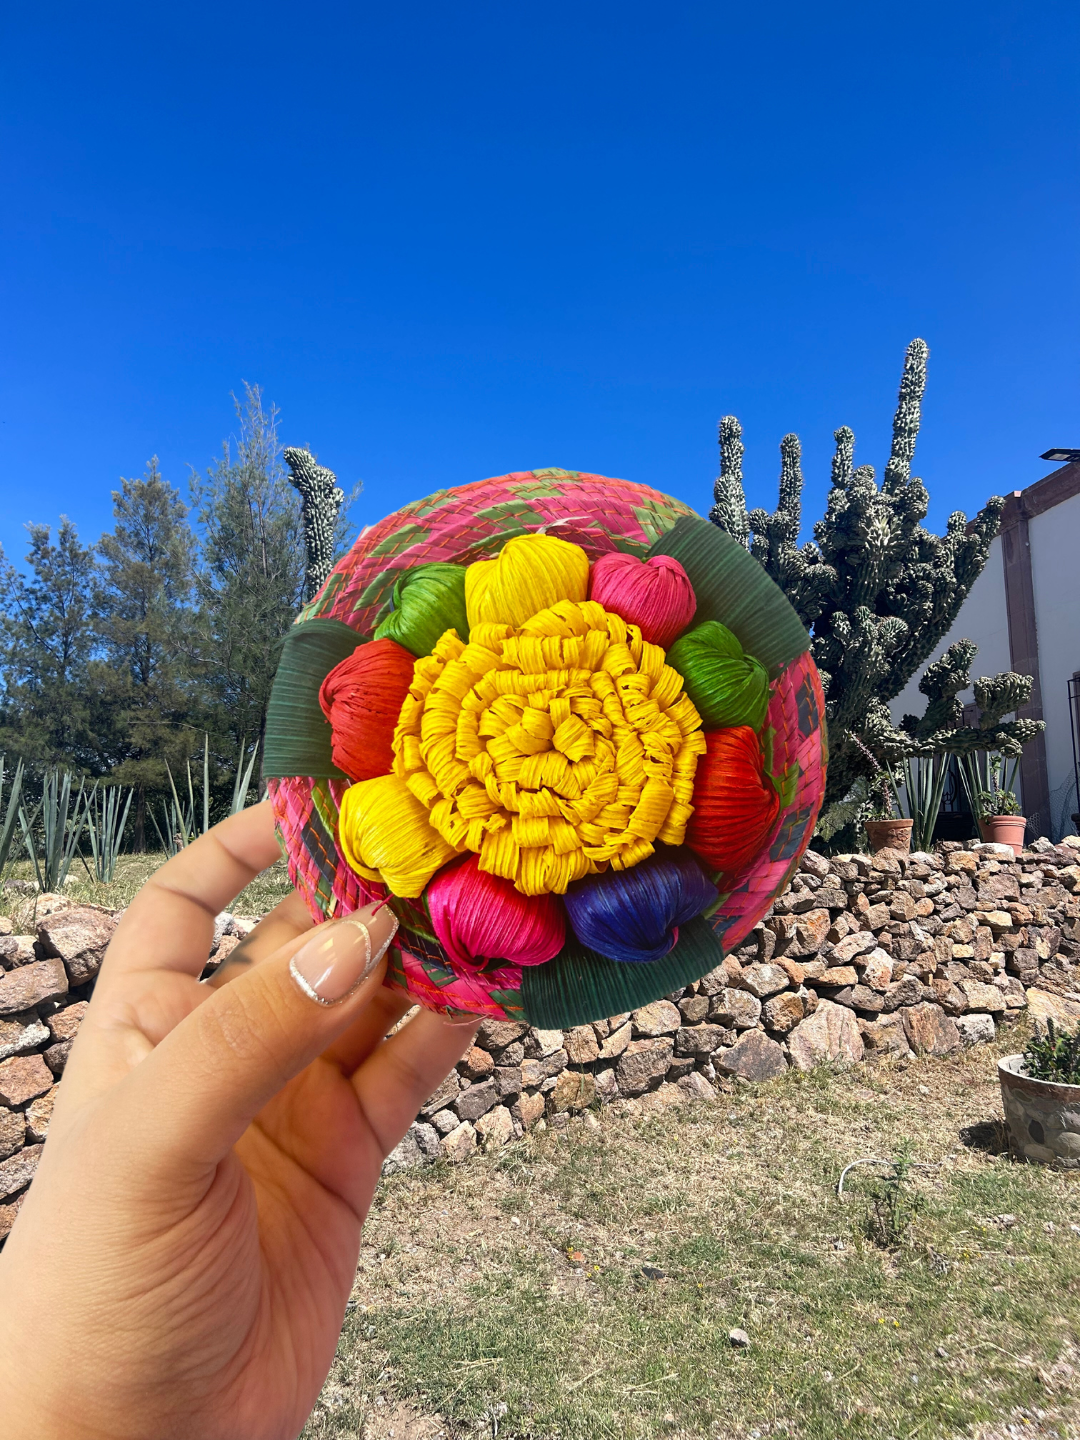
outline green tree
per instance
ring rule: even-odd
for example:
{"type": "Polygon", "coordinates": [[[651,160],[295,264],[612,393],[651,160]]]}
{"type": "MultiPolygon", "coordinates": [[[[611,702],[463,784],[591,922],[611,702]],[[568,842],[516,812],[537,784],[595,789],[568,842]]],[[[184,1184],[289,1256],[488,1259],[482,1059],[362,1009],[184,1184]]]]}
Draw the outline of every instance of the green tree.
{"type": "Polygon", "coordinates": [[[259,386],[246,385],[243,402],[234,397],[240,437],[224,444],[222,457],[203,480],[192,476],[191,490],[202,533],[201,555],[196,572],[201,659],[212,710],[208,728],[217,747],[232,756],[242,738],[261,740],[270,690],[283,637],[303,600],[305,561],[304,534],[299,500],[286,475],[277,438],[277,407],[265,406],[259,386]]]}
{"type": "Polygon", "coordinates": [[[3,636],[0,640],[0,671],[3,681],[3,714],[0,723],[0,748],[45,764],[59,763],[93,773],[101,768],[99,725],[102,718],[88,679],[95,650],[93,598],[97,579],[97,561],[93,548],[81,544],[75,525],[63,516],[54,542],[51,526],[34,524],[27,526],[29,539],[25,574],[21,574],[0,554],[0,587],[4,616],[3,636]]]}
{"type": "Polygon", "coordinates": [[[197,692],[192,637],[193,536],[178,491],[161,478],[155,456],[141,479],[122,479],[113,496],[114,529],[99,540],[100,582],[95,599],[95,617],[103,658],[91,665],[91,681],[110,720],[108,746],[112,779],[135,786],[134,843],[138,850],[145,845],[147,795],[167,790],[166,762],[176,772],[201,739],[201,703],[197,692]]]}

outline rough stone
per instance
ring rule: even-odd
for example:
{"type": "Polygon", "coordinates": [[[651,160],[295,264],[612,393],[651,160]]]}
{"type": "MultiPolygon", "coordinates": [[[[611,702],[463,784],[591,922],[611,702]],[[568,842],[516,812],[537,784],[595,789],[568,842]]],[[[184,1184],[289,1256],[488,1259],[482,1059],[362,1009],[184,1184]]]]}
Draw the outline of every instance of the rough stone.
{"type": "Polygon", "coordinates": [[[97,974],[116,929],[116,922],[109,914],[88,905],[74,905],[48,917],[38,927],[38,938],[46,957],[62,959],[72,986],[83,985],[97,974]]]}
{"type": "Polygon", "coordinates": [[[491,1054],[479,1046],[473,1046],[467,1051],[458,1065],[458,1070],[471,1081],[477,1081],[482,1080],[492,1075],[494,1068],[494,1061],[491,1054]]]}
{"type": "Polygon", "coordinates": [[[762,1011],[761,1001],[747,990],[728,988],[724,988],[714,998],[710,1013],[710,1018],[728,1027],[738,1030],[749,1029],[757,1025],[762,1011]]]}
{"type": "Polygon", "coordinates": [[[0,1061],[15,1055],[25,1054],[49,1041],[49,1031],[38,1018],[37,1012],[32,1010],[20,1015],[15,1015],[0,1020],[0,1061]]]}
{"type": "Polygon", "coordinates": [[[815,986],[835,987],[839,988],[856,985],[859,981],[858,971],[852,966],[835,966],[826,969],[823,974],[812,981],[815,986]]]}
{"type": "Polygon", "coordinates": [[[599,1054],[599,1060],[613,1059],[623,1054],[632,1038],[632,1024],[628,1021],[617,1029],[613,1031],[602,1043],[599,1054]]]}
{"type": "Polygon", "coordinates": [[[977,1044],[990,1043],[995,1039],[995,1026],[991,1015],[984,1013],[966,1014],[955,1017],[954,1022],[962,1044],[966,1048],[977,1044]]]}
{"type": "Polygon", "coordinates": [[[455,1071],[451,1071],[425,1104],[421,1108],[421,1115],[429,1117],[453,1102],[461,1088],[460,1079],[455,1071]]]}
{"type": "Polygon", "coordinates": [[[654,1038],[659,1036],[676,1032],[682,1024],[682,1017],[678,1007],[667,1000],[662,999],[640,1008],[633,1013],[632,1020],[634,1033],[639,1036],[654,1038]]]}
{"type": "Polygon", "coordinates": [[[446,1108],[435,1113],[431,1119],[431,1124],[440,1136],[447,1134],[459,1124],[457,1116],[452,1109],[446,1108]]]}
{"type": "Polygon", "coordinates": [[[23,1056],[14,1056],[0,1063],[0,1103],[14,1107],[20,1107],[50,1089],[54,1082],[52,1073],[40,1055],[34,1054],[23,1056]]]}
{"type": "Polygon", "coordinates": [[[983,914],[982,918],[992,931],[1010,930],[1013,926],[1013,916],[1006,910],[992,910],[983,914]]]}
{"type": "Polygon", "coordinates": [[[717,1093],[713,1086],[699,1072],[691,1071],[679,1079],[677,1083],[680,1090],[693,1099],[704,1101],[714,1101],[717,1097],[717,1093]]]}
{"type": "Polygon", "coordinates": [[[748,1030],[742,1034],[735,1045],[713,1057],[713,1066],[721,1073],[754,1082],[775,1078],[787,1068],[783,1048],[759,1030],[748,1030]]]}
{"type": "Polygon", "coordinates": [[[461,1121],[474,1121],[493,1107],[498,1101],[499,1097],[494,1080],[490,1079],[486,1081],[469,1087],[460,1093],[454,1103],[454,1109],[461,1121]]]}
{"type": "Polygon", "coordinates": [[[43,1052],[45,1062],[54,1075],[58,1078],[63,1074],[73,1043],[72,1039],[54,1043],[43,1052]]]}
{"type": "Polygon", "coordinates": [[[788,1054],[794,1068],[807,1071],[827,1062],[851,1063],[863,1059],[864,1048],[857,1021],[849,1009],[826,1000],[821,1000],[813,1015],[807,1017],[793,1030],[788,1039],[788,1054]]]}
{"type": "Polygon", "coordinates": [[[917,1052],[929,1055],[940,1055],[950,1053],[960,1046],[960,1036],[955,1021],[946,1015],[940,1005],[925,1001],[908,1008],[903,1012],[905,1032],[911,1048],[917,1052]]]}
{"type": "Polygon", "coordinates": [[[665,1075],[673,1055],[673,1042],[669,1037],[631,1041],[617,1062],[616,1075],[621,1094],[630,1096],[642,1094],[656,1080],[665,1075]]]}
{"type": "Polygon", "coordinates": [[[877,945],[877,939],[871,931],[859,930],[846,936],[835,945],[829,958],[832,965],[849,965],[858,957],[872,953],[877,945]]]}
{"type": "Polygon", "coordinates": [[[860,1011],[879,1013],[883,1008],[884,1002],[883,995],[877,991],[863,984],[853,986],[850,1002],[853,1008],[860,1011]]]}
{"type": "Polygon", "coordinates": [[[865,1058],[873,1061],[883,1059],[896,1059],[908,1056],[911,1052],[903,1025],[902,1017],[900,1013],[891,1015],[884,1015],[874,1022],[864,1022],[859,1026],[865,1049],[865,1058]]]}
{"type": "Polygon", "coordinates": [[[485,1147],[489,1149],[494,1149],[506,1144],[514,1137],[514,1124],[510,1111],[504,1106],[499,1105],[476,1121],[475,1129],[485,1147]]]}
{"type": "Polygon", "coordinates": [[[546,1029],[534,1029],[529,1031],[525,1039],[526,1055],[530,1057],[545,1058],[562,1049],[563,1045],[563,1034],[562,1030],[546,1029]]]}
{"type": "Polygon", "coordinates": [[[827,857],[809,849],[801,857],[799,864],[799,871],[806,874],[810,874],[822,879],[829,875],[832,861],[827,857]]]}
{"type": "Polygon", "coordinates": [[[23,1114],[0,1106],[0,1160],[5,1159],[23,1146],[27,1124],[23,1114]]]}
{"type": "Polygon", "coordinates": [[[555,1079],[555,1084],[548,1097],[548,1107],[554,1113],[583,1110],[591,1104],[595,1095],[595,1084],[592,1074],[585,1071],[565,1070],[555,1079]]]}
{"type": "Polygon", "coordinates": [[[992,985],[975,980],[961,981],[959,988],[966,994],[969,1010],[996,1013],[1002,1012],[1006,1009],[1005,998],[1001,991],[992,985]]]}
{"type": "Polygon", "coordinates": [[[815,954],[821,948],[831,924],[830,910],[823,908],[814,908],[800,916],[795,928],[794,938],[789,947],[788,953],[794,956],[815,954]]]}
{"type": "Polygon", "coordinates": [[[889,955],[878,946],[868,953],[862,973],[862,985],[884,994],[892,982],[893,968],[893,961],[889,955]]]}
{"type": "Polygon", "coordinates": [[[691,995],[679,1001],[678,1006],[685,1024],[692,1025],[704,1020],[708,1014],[710,1002],[709,997],[705,995],[691,995]]]}
{"type": "Polygon", "coordinates": [[[977,855],[971,851],[959,850],[947,855],[945,863],[945,870],[947,874],[972,875],[976,873],[978,862],[977,855]]]}
{"type": "Polygon", "coordinates": [[[564,1045],[570,1064],[581,1065],[592,1063],[599,1058],[600,1046],[595,1031],[591,1025],[581,1025],[570,1030],[565,1034],[564,1045]]]}
{"type": "Polygon", "coordinates": [[[765,998],[786,988],[788,981],[787,975],[783,968],[776,963],[757,964],[746,967],[742,973],[742,984],[750,994],[760,1000],[765,998]]]}
{"type": "Polygon", "coordinates": [[[496,1066],[493,1077],[497,1094],[502,1099],[520,1094],[522,1087],[521,1066],[496,1066]]]}
{"type": "Polygon", "coordinates": [[[706,1023],[693,1026],[684,1026],[679,1029],[675,1038],[675,1050],[677,1054],[687,1056],[710,1055],[721,1046],[730,1032],[726,1028],[719,1025],[706,1023]]]}
{"type": "Polygon", "coordinates": [[[883,1011],[890,1013],[904,1006],[909,1006],[919,1003],[922,997],[922,985],[917,976],[912,974],[905,974],[901,978],[890,983],[884,993],[883,1011]]]}
{"type": "Polygon", "coordinates": [[[0,974],[0,1016],[9,1015],[25,1011],[67,993],[69,986],[68,976],[62,961],[54,958],[25,965],[15,970],[0,974]]]}
{"type": "Polygon", "coordinates": [[[566,1068],[568,1061],[567,1052],[561,1048],[541,1058],[523,1060],[521,1068],[522,1084],[532,1089],[537,1087],[566,1068]]]}
{"type": "Polygon", "coordinates": [[[6,1200],[30,1183],[38,1165],[43,1147],[39,1145],[25,1147],[0,1164],[0,1200],[6,1200]]]}
{"type": "Polygon", "coordinates": [[[441,1138],[440,1147],[443,1158],[452,1163],[459,1163],[467,1159],[475,1151],[477,1142],[477,1133],[471,1123],[465,1121],[441,1138]]]}
{"type": "Polygon", "coordinates": [[[619,1093],[617,1080],[614,1069],[604,1068],[594,1072],[595,1096],[600,1103],[609,1103],[618,1097],[619,1093]]]}
{"type": "Polygon", "coordinates": [[[1074,1029],[1080,1021],[1080,1001],[1071,1000],[1037,988],[1029,988],[1026,992],[1028,1011],[1031,1020],[1044,1026],[1047,1020],[1052,1018],[1057,1026],[1066,1029],[1074,1029]]]}
{"type": "Polygon", "coordinates": [[[21,934],[36,933],[41,924],[48,918],[75,904],[70,898],[54,892],[45,892],[40,894],[32,894],[13,908],[11,917],[14,933],[21,934]]]}
{"type": "Polygon", "coordinates": [[[0,968],[11,969],[32,963],[38,958],[35,949],[35,937],[31,935],[8,935],[0,939],[0,968]]]}
{"type": "Polygon", "coordinates": [[[526,1033],[528,1027],[517,1023],[491,1020],[483,1020],[477,1032],[475,1043],[483,1048],[494,1051],[499,1050],[521,1039],[526,1033]]]}
{"type": "Polygon", "coordinates": [[[531,1129],[544,1113],[545,1107],[545,1099],[543,1095],[522,1093],[511,1108],[511,1115],[520,1122],[525,1130],[531,1129]]]}
{"type": "Polygon", "coordinates": [[[421,1122],[414,1122],[408,1133],[412,1135],[424,1160],[430,1162],[439,1158],[440,1153],[440,1135],[433,1125],[421,1122]]]}
{"type": "Polygon", "coordinates": [[[88,1001],[81,1001],[65,1007],[46,1017],[46,1023],[54,1041],[69,1040],[74,1039],[89,1007],[88,1001]]]}
{"type": "Polygon", "coordinates": [[[416,1136],[410,1128],[398,1144],[384,1159],[381,1169],[382,1176],[386,1176],[421,1167],[425,1162],[426,1158],[419,1146],[416,1136]]]}
{"type": "Polygon", "coordinates": [[[799,993],[785,992],[769,999],[765,1004],[762,1011],[763,1021],[770,1031],[785,1035],[804,1018],[806,1012],[805,1001],[799,993]]]}

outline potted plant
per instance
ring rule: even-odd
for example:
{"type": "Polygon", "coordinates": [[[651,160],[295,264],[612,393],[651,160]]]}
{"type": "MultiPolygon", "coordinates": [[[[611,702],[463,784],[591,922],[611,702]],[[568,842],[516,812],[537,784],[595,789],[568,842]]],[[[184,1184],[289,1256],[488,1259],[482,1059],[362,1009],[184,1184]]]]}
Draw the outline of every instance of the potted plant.
{"type": "Polygon", "coordinates": [[[1027,823],[1014,790],[1020,756],[1011,757],[1011,766],[1002,753],[977,752],[962,757],[961,773],[972,811],[978,822],[981,838],[986,842],[1008,844],[1018,856],[1022,851],[1027,823]]]}
{"type": "Polygon", "coordinates": [[[1080,1027],[1072,1032],[1058,1030],[1052,1018],[1048,1018],[1045,1032],[1038,1028],[1023,1053],[1003,1057],[998,1066],[1004,1111],[1014,1148],[1026,1160],[1071,1169],[1080,1168],[1080,1027]]]}
{"type": "Polygon", "coordinates": [[[910,849],[912,820],[901,816],[898,811],[894,782],[890,772],[875,761],[878,769],[870,782],[870,814],[864,822],[870,851],[874,853],[884,848],[906,851],[910,849]]]}

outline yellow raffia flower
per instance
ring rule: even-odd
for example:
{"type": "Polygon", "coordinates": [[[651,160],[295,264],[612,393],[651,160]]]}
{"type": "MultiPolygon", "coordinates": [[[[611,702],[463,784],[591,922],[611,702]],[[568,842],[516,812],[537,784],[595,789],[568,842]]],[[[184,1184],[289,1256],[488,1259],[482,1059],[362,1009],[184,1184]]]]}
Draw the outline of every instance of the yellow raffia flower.
{"type": "MultiPolygon", "coordinates": [[[[689,817],[697,758],[706,751],[699,714],[683,691],[683,678],[666,663],[663,649],[643,641],[639,630],[593,601],[561,599],[517,625],[474,619],[473,601],[469,601],[471,633],[467,646],[450,630],[441,637],[432,655],[418,661],[394,737],[395,773],[427,811],[430,824],[453,850],[479,853],[481,869],[511,880],[524,894],[563,893],[571,882],[609,867],[625,870],[653,853],[654,843],[681,844],[689,817]]],[[[494,603],[495,584],[479,605],[494,603]]]]}
{"type": "Polygon", "coordinates": [[[547,534],[533,534],[508,540],[496,558],[474,562],[465,573],[465,600],[470,629],[481,622],[519,626],[542,610],[561,600],[584,601],[588,593],[589,561],[581,547],[547,534]]]}
{"type": "Polygon", "coordinates": [[[392,773],[350,785],[342,799],[339,818],[339,844],[344,857],[353,870],[366,879],[384,882],[395,896],[419,897],[432,875],[458,853],[429,824],[427,812],[400,777],[392,773]]]}

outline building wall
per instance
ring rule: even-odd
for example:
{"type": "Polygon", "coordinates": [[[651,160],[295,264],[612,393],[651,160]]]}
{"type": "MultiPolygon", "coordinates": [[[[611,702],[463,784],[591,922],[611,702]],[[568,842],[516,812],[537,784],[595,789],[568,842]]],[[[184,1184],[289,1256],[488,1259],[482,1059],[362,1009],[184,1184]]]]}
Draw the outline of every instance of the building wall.
{"type": "Polygon", "coordinates": [[[1077,807],[1075,792],[1069,797],[1069,784],[1073,777],[1073,756],[1068,704],[1068,681],[1080,668],[1080,495],[1075,495],[1032,517],[1028,522],[1032,565],[1032,578],[1037,622],[1043,713],[1046,723],[1046,756],[1052,820],[1055,832],[1072,830],[1068,817],[1077,807]]]}

